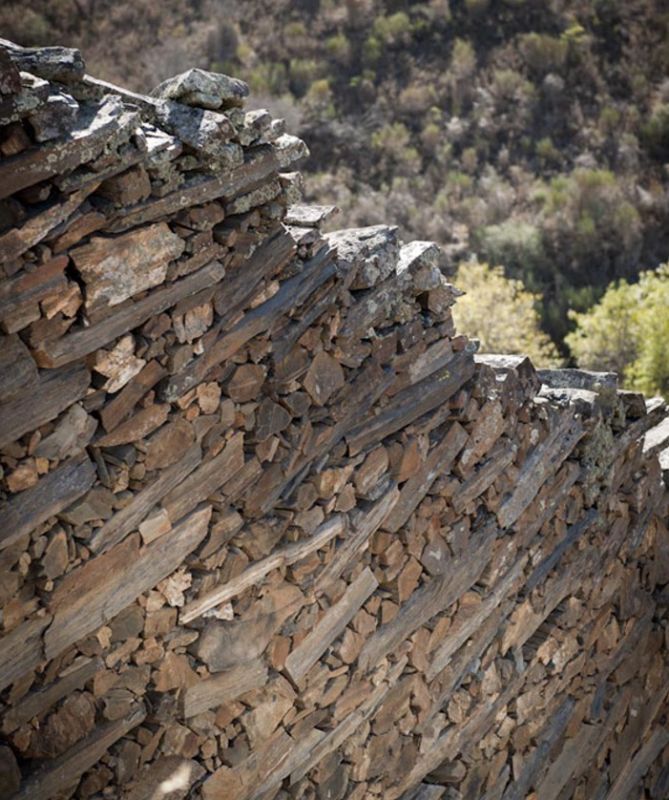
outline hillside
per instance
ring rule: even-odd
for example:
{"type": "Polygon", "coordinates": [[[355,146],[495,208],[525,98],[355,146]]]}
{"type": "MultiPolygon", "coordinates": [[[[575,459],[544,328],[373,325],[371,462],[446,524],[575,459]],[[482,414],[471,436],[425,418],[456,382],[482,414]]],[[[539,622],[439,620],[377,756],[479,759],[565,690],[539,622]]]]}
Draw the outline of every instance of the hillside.
{"type": "Polygon", "coordinates": [[[669,256],[666,158],[669,151],[669,17],[661,0],[541,0],[394,2],[387,0],[349,0],[345,3],[293,0],[128,2],[124,0],[36,0],[28,5],[9,2],[0,13],[0,27],[22,44],[56,40],[86,49],[92,74],[143,89],[192,64],[228,71],[250,82],[256,104],[266,105],[308,141],[312,154],[305,169],[309,199],[335,203],[343,210],[337,224],[398,223],[404,236],[432,239],[448,246],[454,261],[473,254],[521,278],[529,290],[543,293],[543,325],[563,350],[567,308],[582,310],[590,306],[616,277],[635,278],[641,269],[653,268],[669,256]]]}

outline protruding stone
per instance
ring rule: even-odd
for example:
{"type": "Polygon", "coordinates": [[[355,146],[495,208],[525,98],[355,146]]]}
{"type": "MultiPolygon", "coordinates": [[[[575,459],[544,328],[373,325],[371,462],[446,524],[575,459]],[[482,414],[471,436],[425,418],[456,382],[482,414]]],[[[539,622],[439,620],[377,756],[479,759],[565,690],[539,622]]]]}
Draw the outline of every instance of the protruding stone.
{"type": "Polygon", "coordinates": [[[67,135],[73,126],[79,110],[79,105],[70,95],[59,91],[50,94],[45,104],[27,118],[33,130],[37,142],[43,142],[67,135]]]}
{"type": "Polygon", "coordinates": [[[83,77],[85,70],[85,64],[79,50],[71,48],[57,46],[45,47],[22,47],[4,39],[0,39],[0,48],[6,49],[11,59],[21,71],[29,72],[46,80],[64,83],[76,82],[83,77]]]}
{"type": "Polygon", "coordinates": [[[221,74],[194,68],[169,79],[158,85],[151,93],[155,97],[179,101],[185,105],[215,110],[223,108],[241,107],[249,92],[248,86],[241,80],[221,74]]]}
{"type": "Polygon", "coordinates": [[[302,139],[290,134],[283,134],[277,138],[274,144],[280,167],[285,168],[298,161],[309,156],[310,152],[308,147],[302,139]]]}
{"type": "Polygon", "coordinates": [[[215,158],[230,167],[239,166],[243,161],[243,152],[240,146],[229,141],[234,134],[234,129],[225,115],[213,111],[189,108],[186,104],[164,100],[158,103],[155,111],[157,120],[165,129],[179,137],[182,142],[197,153],[215,158]]]}
{"type": "Polygon", "coordinates": [[[399,256],[398,228],[382,225],[363,228],[346,229],[329,234],[325,237],[331,246],[336,247],[339,267],[346,271],[357,270],[352,286],[355,289],[371,288],[395,272],[399,256]]]}

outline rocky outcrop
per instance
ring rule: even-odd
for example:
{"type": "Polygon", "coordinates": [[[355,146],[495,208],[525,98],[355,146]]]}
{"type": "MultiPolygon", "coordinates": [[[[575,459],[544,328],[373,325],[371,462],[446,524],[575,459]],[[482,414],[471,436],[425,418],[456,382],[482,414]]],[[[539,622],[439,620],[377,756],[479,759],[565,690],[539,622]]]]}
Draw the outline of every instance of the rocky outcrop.
{"type": "Polygon", "coordinates": [[[615,375],[567,371],[538,373],[525,357],[483,355],[453,328],[451,308],[459,293],[448,281],[440,249],[427,242],[402,243],[392,226],[323,233],[335,209],[301,205],[298,174],[285,171],[307,148],[264,111],[243,111],[246,86],[234,79],[194,70],[162,84],[148,97],[87,77],[79,53],[61,48],[23,49],[2,41],[0,48],[0,454],[2,466],[0,517],[0,786],[4,798],[236,798],[443,798],[475,800],[666,797],[669,785],[667,716],[669,539],[666,527],[667,414],[663,403],[618,390],[615,375]]]}

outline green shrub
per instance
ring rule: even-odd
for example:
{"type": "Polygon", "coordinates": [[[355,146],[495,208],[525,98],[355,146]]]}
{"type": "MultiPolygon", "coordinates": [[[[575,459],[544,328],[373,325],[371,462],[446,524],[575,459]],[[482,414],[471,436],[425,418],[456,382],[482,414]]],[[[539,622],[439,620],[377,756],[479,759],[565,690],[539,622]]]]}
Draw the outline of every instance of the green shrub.
{"type": "Polygon", "coordinates": [[[262,62],[255,67],[248,76],[248,81],[251,88],[255,93],[262,94],[280,95],[287,91],[288,85],[288,73],[284,64],[276,62],[262,62]]]}
{"type": "Polygon", "coordinates": [[[537,366],[555,366],[559,364],[559,358],[556,348],[540,327],[540,317],[536,307],[539,297],[525,290],[521,281],[505,277],[503,267],[490,267],[487,263],[470,262],[461,264],[454,279],[454,284],[466,293],[456,301],[453,311],[457,331],[480,340],[482,352],[492,353],[529,355],[537,366]]]}
{"type": "Polygon", "coordinates": [[[518,71],[511,69],[498,69],[493,72],[493,77],[491,86],[491,90],[497,99],[503,101],[508,102],[518,98],[529,97],[534,93],[534,85],[529,81],[518,71]]]}
{"type": "Polygon", "coordinates": [[[286,40],[305,37],[309,34],[306,27],[302,21],[291,21],[286,24],[283,29],[283,34],[286,40]]]}
{"type": "Polygon", "coordinates": [[[474,14],[478,14],[488,10],[490,4],[490,0],[465,0],[465,4],[467,11],[471,12],[474,14]]]}
{"type": "Polygon", "coordinates": [[[362,50],[362,59],[364,64],[368,67],[375,67],[380,60],[383,53],[383,47],[380,40],[377,36],[371,35],[364,42],[362,50]]]}
{"type": "Polygon", "coordinates": [[[547,34],[533,33],[523,34],[519,37],[519,49],[529,69],[534,72],[541,75],[553,71],[559,71],[565,66],[569,45],[567,41],[547,34]]]}
{"type": "Polygon", "coordinates": [[[664,103],[656,107],[648,119],[643,125],[641,131],[641,141],[644,146],[655,159],[666,161],[669,157],[669,104],[664,103]]]}
{"type": "Polygon", "coordinates": [[[309,109],[322,118],[331,119],[335,117],[335,109],[333,101],[333,96],[328,79],[318,79],[312,83],[304,99],[309,109]]]}
{"type": "Polygon", "coordinates": [[[434,101],[434,91],[432,87],[427,85],[413,84],[401,90],[398,100],[399,109],[404,113],[421,114],[427,111],[432,105],[434,101]]]}
{"type": "Polygon", "coordinates": [[[325,43],[325,48],[328,54],[338,63],[344,65],[349,64],[351,57],[351,46],[349,41],[344,33],[338,33],[328,38],[325,43]]]}
{"type": "Polygon", "coordinates": [[[475,234],[475,243],[482,257],[493,263],[504,264],[511,275],[522,278],[523,282],[535,292],[542,288],[541,277],[546,261],[541,232],[537,226],[528,222],[512,218],[499,224],[486,226],[475,234]]]}
{"type": "Polygon", "coordinates": [[[289,79],[291,91],[298,97],[303,96],[313,82],[321,76],[322,68],[320,63],[313,59],[294,58],[290,60],[289,69],[289,79]]]}
{"type": "Polygon", "coordinates": [[[373,32],[375,36],[380,42],[388,44],[397,44],[411,32],[411,22],[409,16],[404,12],[400,11],[390,15],[382,15],[377,17],[374,21],[373,28],[373,32]]]}
{"type": "Polygon", "coordinates": [[[618,372],[628,387],[649,394],[662,394],[669,399],[669,313],[669,263],[653,271],[642,272],[638,283],[630,284],[623,280],[610,286],[598,304],[585,313],[572,312],[570,316],[577,326],[566,338],[566,342],[579,365],[588,369],[611,370],[618,372]]]}
{"type": "Polygon", "coordinates": [[[52,44],[52,31],[48,20],[42,14],[23,5],[16,4],[0,9],[0,28],[2,35],[25,46],[52,44]]]}
{"type": "Polygon", "coordinates": [[[560,153],[553,143],[550,137],[545,137],[536,142],[535,151],[538,158],[545,163],[549,165],[554,165],[559,163],[561,159],[560,153]]]}
{"type": "Polygon", "coordinates": [[[472,75],[476,68],[476,55],[473,47],[469,41],[459,38],[454,41],[451,55],[450,68],[451,73],[457,78],[466,78],[472,75]]]}
{"type": "Polygon", "coordinates": [[[615,134],[621,121],[621,113],[615,106],[607,105],[600,110],[598,123],[598,127],[601,132],[606,135],[610,135],[615,134]]]}

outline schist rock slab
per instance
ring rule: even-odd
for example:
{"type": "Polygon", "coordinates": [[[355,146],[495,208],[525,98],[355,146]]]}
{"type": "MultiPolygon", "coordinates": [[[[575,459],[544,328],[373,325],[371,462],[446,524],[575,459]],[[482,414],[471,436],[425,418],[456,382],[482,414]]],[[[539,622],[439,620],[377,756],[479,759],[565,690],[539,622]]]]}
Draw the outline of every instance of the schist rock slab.
{"type": "Polygon", "coordinates": [[[86,285],[86,307],[91,310],[103,306],[112,306],[148,288],[159,285],[164,281],[169,263],[180,256],[185,246],[183,240],[172,232],[165,223],[158,223],[113,237],[93,236],[90,242],[71,251],[71,256],[86,285]]]}

